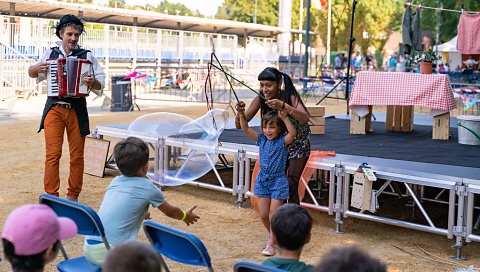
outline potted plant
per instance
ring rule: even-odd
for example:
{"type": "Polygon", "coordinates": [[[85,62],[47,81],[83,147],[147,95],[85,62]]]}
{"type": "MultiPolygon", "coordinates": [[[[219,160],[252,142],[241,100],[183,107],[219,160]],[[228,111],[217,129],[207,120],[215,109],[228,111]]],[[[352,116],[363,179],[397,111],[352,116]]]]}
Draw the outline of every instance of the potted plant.
{"type": "Polygon", "coordinates": [[[432,72],[433,61],[436,61],[441,59],[442,57],[436,53],[436,52],[431,49],[428,50],[430,51],[424,52],[417,52],[416,56],[415,57],[415,61],[419,63],[420,69],[420,73],[425,74],[431,74],[432,72]]]}

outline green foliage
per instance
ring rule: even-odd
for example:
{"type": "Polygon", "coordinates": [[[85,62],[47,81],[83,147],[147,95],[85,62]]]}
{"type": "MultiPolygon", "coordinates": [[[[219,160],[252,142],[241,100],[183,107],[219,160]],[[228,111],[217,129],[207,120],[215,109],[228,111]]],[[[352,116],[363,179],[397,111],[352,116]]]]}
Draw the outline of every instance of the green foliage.
{"type": "Polygon", "coordinates": [[[232,14],[233,6],[228,6],[224,4],[218,7],[217,12],[215,16],[216,19],[222,19],[229,20],[232,18],[232,14]]]}
{"type": "Polygon", "coordinates": [[[431,62],[442,59],[442,57],[441,55],[437,55],[437,53],[431,49],[430,48],[428,52],[421,52],[417,51],[415,54],[415,62],[431,62]]]}
{"type": "MultiPolygon", "coordinates": [[[[457,35],[457,26],[459,22],[460,13],[456,12],[445,11],[441,11],[440,14],[441,21],[440,28],[440,44],[446,42],[451,39],[457,35]]],[[[478,11],[480,8],[480,1],[476,0],[465,0],[461,1],[453,0],[441,0],[441,7],[445,9],[457,10],[461,10],[463,3],[465,6],[467,11],[478,11]]],[[[430,30],[435,33],[437,11],[430,9],[422,9],[421,18],[421,24],[422,30],[430,30]]],[[[437,0],[424,0],[424,6],[437,7],[437,0]]],[[[436,41],[432,41],[433,45],[436,41]]]]}
{"type": "MultiPolygon", "coordinates": [[[[167,14],[172,15],[177,15],[178,11],[178,15],[187,16],[194,16],[194,13],[188,8],[183,4],[179,3],[171,3],[167,1],[164,0],[154,8],[152,9],[154,10],[161,13],[165,13],[165,11],[168,11],[167,14]]],[[[196,14],[198,15],[200,14],[197,9],[196,14]]]]}
{"type": "MultiPolygon", "coordinates": [[[[382,48],[388,36],[387,29],[392,29],[399,30],[403,11],[402,5],[390,1],[380,0],[366,0],[357,2],[355,17],[354,32],[354,36],[357,44],[361,45],[364,54],[369,46],[374,46],[378,49],[382,48]],[[365,39],[363,36],[364,32],[368,33],[365,39]]],[[[346,0],[332,0],[332,32],[331,51],[347,50],[348,42],[352,1],[346,0]]],[[[255,1],[251,0],[225,0],[224,4],[218,9],[216,18],[227,19],[245,22],[253,22],[253,17],[255,1]]],[[[275,26],[278,26],[278,0],[257,0],[257,23],[275,26]]],[[[315,32],[322,38],[323,46],[326,47],[327,24],[327,14],[315,9],[311,7],[310,29],[315,32]]],[[[292,0],[292,28],[299,29],[299,10],[300,0],[292,0]]],[[[304,3],[303,22],[302,29],[305,29],[306,7],[304,3]]]]}
{"type": "MultiPolygon", "coordinates": [[[[402,12],[402,7],[390,1],[378,0],[368,0],[366,1],[358,1],[356,6],[354,22],[353,35],[355,39],[355,45],[360,45],[364,54],[370,46],[374,46],[377,50],[381,50],[389,34],[388,30],[392,28],[401,21],[402,12]]],[[[331,51],[339,51],[348,49],[348,44],[351,15],[351,1],[343,0],[332,0],[332,28],[331,51]]],[[[318,10],[312,9],[312,19],[311,23],[314,27],[313,30],[322,37],[324,47],[326,47],[326,38],[328,26],[327,23],[327,13],[323,13],[318,10]]]]}
{"type": "Polygon", "coordinates": [[[76,3],[83,4],[83,3],[90,4],[94,1],[91,0],[56,0],[60,2],[76,3]]]}
{"type": "MultiPolygon", "coordinates": [[[[374,46],[377,50],[381,50],[391,30],[401,32],[401,25],[404,9],[402,4],[389,0],[363,0],[357,2],[354,29],[355,45],[360,45],[364,54],[369,46],[374,46]]],[[[348,43],[352,2],[351,0],[332,0],[332,22],[331,51],[339,51],[348,49],[348,43]]],[[[218,8],[216,18],[233,20],[245,22],[253,22],[255,0],[225,0],[224,4],[218,8]]],[[[278,0],[257,0],[257,23],[278,26],[278,0]]],[[[446,42],[457,35],[457,29],[460,13],[456,12],[441,11],[440,43],[446,42]]],[[[327,13],[311,8],[311,30],[321,37],[324,47],[326,47],[327,23],[327,13]]],[[[474,11],[480,10],[480,0],[440,0],[444,9],[460,10],[463,2],[467,10],[474,11]]],[[[436,19],[436,11],[431,9],[421,9],[421,29],[435,33],[436,19]]],[[[292,0],[292,29],[299,29],[299,5],[301,0],[292,0]]],[[[424,0],[424,6],[437,7],[437,0],[424,0]]],[[[305,29],[306,8],[303,15],[303,29],[305,29]]],[[[418,5],[421,0],[415,0],[413,4],[418,5]]]]}
{"type": "Polygon", "coordinates": [[[299,29],[299,20],[300,4],[300,0],[292,0],[292,29],[299,29]]]}
{"type": "Polygon", "coordinates": [[[193,12],[193,16],[196,17],[202,17],[200,18],[206,17],[202,14],[201,14],[199,10],[197,9],[193,12]]]}
{"type": "MultiPolygon", "coordinates": [[[[255,0],[225,0],[222,6],[218,8],[215,18],[222,19],[227,19],[236,21],[253,23],[253,19],[255,14],[255,0]]],[[[278,24],[278,0],[257,0],[257,23],[266,25],[277,26],[278,24]]]]}
{"type": "Polygon", "coordinates": [[[114,7],[116,6],[118,8],[124,8],[125,6],[125,0],[109,0],[109,4],[108,2],[109,7],[114,7]]]}

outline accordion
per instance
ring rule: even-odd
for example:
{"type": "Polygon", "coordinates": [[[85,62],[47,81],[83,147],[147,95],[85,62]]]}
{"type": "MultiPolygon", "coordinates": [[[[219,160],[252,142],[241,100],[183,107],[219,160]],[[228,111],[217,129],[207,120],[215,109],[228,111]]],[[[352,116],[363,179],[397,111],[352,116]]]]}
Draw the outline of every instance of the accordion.
{"type": "Polygon", "coordinates": [[[48,89],[47,94],[48,97],[84,97],[88,95],[89,87],[84,84],[82,80],[85,77],[90,74],[91,62],[87,60],[74,57],[66,57],[68,58],[50,59],[45,60],[50,64],[47,76],[47,85],[48,89]]]}

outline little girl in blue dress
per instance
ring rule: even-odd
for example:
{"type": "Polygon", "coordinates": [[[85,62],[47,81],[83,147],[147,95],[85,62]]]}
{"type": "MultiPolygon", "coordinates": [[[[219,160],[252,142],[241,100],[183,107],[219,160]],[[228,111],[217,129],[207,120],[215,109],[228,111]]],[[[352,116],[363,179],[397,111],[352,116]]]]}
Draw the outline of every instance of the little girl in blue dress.
{"type": "Polygon", "coordinates": [[[294,139],[296,135],[296,130],[294,126],[287,117],[286,113],[282,110],[278,112],[272,111],[263,115],[262,120],[262,133],[259,134],[254,130],[249,127],[244,115],[244,107],[243,110],[239,111],[241,127],[245,134],[255,141],[259,147],[259,159],[260,171],[255,182],[254,189],[254,193],[258,198],[259,213],[262,221],[269,234],[266,248],[262,252],[263,255],[271,256],[275,254],[275,248],[271,241],[270,228],[270,220],[274,213],[283,203],[285,199],[289,199],[289,187],[285,169],[287,161],[287,157],[288,151],[287,147],[294,139]]]}

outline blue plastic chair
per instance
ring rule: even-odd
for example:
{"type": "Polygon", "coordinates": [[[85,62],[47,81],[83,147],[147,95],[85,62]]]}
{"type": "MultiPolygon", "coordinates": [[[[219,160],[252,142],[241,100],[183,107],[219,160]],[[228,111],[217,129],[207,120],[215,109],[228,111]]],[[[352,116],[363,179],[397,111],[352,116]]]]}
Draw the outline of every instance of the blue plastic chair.
{"type": "Polygon", "coordinates": [[[198,52],[194,52],[193,55],[193,61],[198,62],[200,61],[200,53],[198,52]]]}
{"type": "Polygon", "coordinates": [[[183,52],[183,57],[184,61],[193,61],[193,52],[183,52]]]}
{"type": "Polygon", "coordinates": [[[153,61],[157,61],[158,59],[156,55],[156,51],[154,50],[148,50],[147,53],[148,51],[149,60],[153,61]]]}
{"type": "Polygon", "coordinates": [[[133,55],[130,49],[124,49],[124,58],[128,60],[133,60],[133,55]]]}
{"type": "Polygon", "coordinates": [[[162,51],[161,54],[161,60],[164,61],[173,61],[173,52],[169,51],[162,51]]]}
{"type": "Polygon", "coordinates": [[[211,60],[211,53],[209,53],[205,52],[203,55],[203,61],[207,62],[211,60]]]}
{"type": "Polygon", "coordinates": [[[284,270],[283,270],[270,266],[263,265],[255,263],[248,261],[240,261],[234,264],[234,272],[288,272],[284,270]]]}
{"type": "MultiPolygon", "coordinates": [[[[39,198],[39,203],[48,205],[53,209],[58,216],[71,218],[76,223],[78,230],[78,234],[100,236],[108,251],[110,249],[110,245],[106,239],[104,229],[100,219],[95,211],[91,208],[87,206],[51,195],[43,194],[39,198]]],[[[65,260],[57,264],[57,269],[62,272],[81,271],[101,271],[101,267],[96,266],[89,263],[84,256],[76,258],[69,259],[62,245],[61,250],[65,260]]]]}
{"type": "Polygon", "coordinates": [[[35,59],[39,57],[37,55],[36,57],[35,50],[36,52],[35,46],[29,46],[28,45],[26,54],[28,58],[30,58],[35,59]]]}
{"type": "Polygon", "coordinates": [[[195,235],[177,230],[152,221],[144,221],[143,228],[149,241],[161,255],[160,255],[164,269],[168,272],[170,271],[162,257],[162,255],[174,261],[185,264],[207,267],[209,271],[214,271],[212,267],[210,257],[204,245],[195,235]]]}

